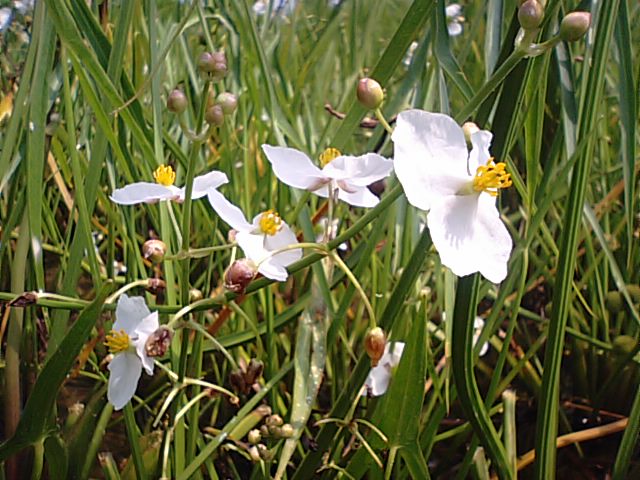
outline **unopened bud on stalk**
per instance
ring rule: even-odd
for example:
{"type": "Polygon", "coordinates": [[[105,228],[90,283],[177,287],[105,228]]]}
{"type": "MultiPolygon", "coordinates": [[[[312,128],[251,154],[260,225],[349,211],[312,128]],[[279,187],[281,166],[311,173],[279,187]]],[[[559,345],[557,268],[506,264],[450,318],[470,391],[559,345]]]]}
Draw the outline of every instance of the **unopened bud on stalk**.
{"type": "Polygon", "coordinates": [[[161,262],[163,260],[167,250],[166,244],[162,241],[158,239],[151,239],[146,241],[145,241],[142,247],[142,252],[145,259],[148,259],[155,263],[161,262]]]}
{"type": "Polygon", "coordinates": [[[215,102],[221,107],[224,114],[228,115],[233,113],[237,108],[237,97],[233,94],[229,92],[224,92],[219,94],[215,102]]]}
{"type": "Polygon", "coordinates": [[[383,330],[379,327],[375,327],[369,331],[366,335],[364,343],[365,350],[371,360],[371,366],[375,367],[383,356],[386,343],[386,337],[383,330]]]}
{"type": "Polygon", "coordinates": [[[536,0],[527,0],[521,4],[518,10],[518,19],[521,26],[524,30],[534,30],[538,28],[542,22],[544,14],[544,10],[541,4],[536,0]]]}
{"type": "Polygon", "coordinates": [[[265,421],[266,425],[269,427],[279,427],[283,425],[283,420],[281,416],[277,414],[273,414],[273,415],[268,416],[265,421]]]}
{"type": "Polygon", "coordinates": [[[591,20],[591,15],[589,12],[579,11],[568,13],[562,20],[559,33],[562,40],[571,42],[579,39],[586,34],[590,26],[591,20]]]}
{"type": "Polygon", "coordinates": [[[166,282],[159,278],[149,278],[145,287],[146,290],[153,295],[157,295],[161,292],[165,290],[166,286],[166,282]]]}
{"type": "Polygon", "coordinates": [[[216,62],[212,53],[208,52],[203,52],[199,57],[197,63],[198,69],[205,73],[210,73],[214,70],[216,62]]]}
{"type": "Polygon", "coordinates": [[[260,442],[262,437],[261,432],[257,429],[254,429],[250,430],[247,436],[247,439],[250,444],[254,445],[260,442]]]}
{"type": "Polygon", "coordinates": [[[168,327],[163,325],[154,331],[147,339],[145,346],[146,354],[150,357],[161,357],[165,355],[169,348],[173,337],[173,331],[168,327]]]}
{"type": "Polygon", "coordinates": [[[175,89],[171,91],[167,99],[167,107],[169,111],[179,114],[185,111],[188,103],[185,95],[180,89],[175,89]]]}
{"type": "Polygon", "coordinates": [[[361,79],[358,83],[356,92],[358,100],[363,106],[369,109],[374,110],[380,107],[384,99],[384,93],[382,88],[378,82],[370,78],[366,77],[361,79]]]}
{"type": "Polygon", "coordinates": [[[255,445],[254,445],[249,448],[249,455],[252,461],[255,463],[259,462],[261,460],[260,453],[257,446],[255,445]]]}
{"type": "Polygon", "coordinates": [[[206,110],[205,115],[205,119],[208,124],[218,126],[218,127],[222,125],[224,121],[224,112],[221,106],[216,104],[206,110]]]}
{"type": "Polygon", "coordinates": [[[211,72],[214,81],[220,80],[227,75],[228,69],[227,61],[225,53],[222,51],[212,53],[213,63],[213,69],[211,72]]]}
{"type": "Polygon", "coordinates": [[[462,128],[464,135],[467,144],[471,144],[471,136],[475,133],[481,130],[479,128],[475,123],[471,122],[467,122],[462,125],[462,128]]]}
{"type": "Polygon", "coordinates": [[[292,425],[287,423],[287,424],[282,425],[280,429],[280,436],[283,438],[289,438],[293,436],[294,432],[293,426],[292,425]]]}
{"type": "Polygon", "coordinates": [[[255,276],[257,271],[254,263],[248,259],[240,259],[235,261],[227,270],[224,276],[225,288],[235,293],[242,294],[248,285],[253,279],[255,276]]]}
{"type": "Polygon", "coordinates": [[[189,299],[191,303],[198,301],[203,299],[203,295],[202,291],[196,288],[191,288],[189,291],[189,299]]]}

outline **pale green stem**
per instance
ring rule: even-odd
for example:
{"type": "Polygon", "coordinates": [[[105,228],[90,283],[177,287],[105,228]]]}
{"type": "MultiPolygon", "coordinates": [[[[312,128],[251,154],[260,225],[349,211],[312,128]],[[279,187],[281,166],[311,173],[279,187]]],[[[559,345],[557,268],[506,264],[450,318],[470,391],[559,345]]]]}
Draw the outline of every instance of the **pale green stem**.
{"type": "Polygon", "coordinates": [[[374,112],[377,118],[380,123],[389,134],[393,134],[393,130],[385,118],[380,108],[376,108],[374,112]]]}
{"type": "Polygon", "coordinates": [[[105,304],[109,304],[114,302],[117,299],[124,293],[136,287],[141,286],[147,287],[149,284],[149,279],[140,279],[142,280],[137,280],[125,285],[119,289],[111,295],[106,299],[105,304]]]}

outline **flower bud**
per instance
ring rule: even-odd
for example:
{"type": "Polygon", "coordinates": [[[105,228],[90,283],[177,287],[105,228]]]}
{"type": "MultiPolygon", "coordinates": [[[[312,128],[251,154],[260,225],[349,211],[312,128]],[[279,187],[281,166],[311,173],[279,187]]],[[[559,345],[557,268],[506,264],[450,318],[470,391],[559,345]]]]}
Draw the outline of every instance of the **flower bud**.
{"type": "Polygon", "coordinates": [[[165,290],[166,286],[166,282],[159,278],[149,278],[145,287],[146,290],[153,295],[158,295],[160,292],[165,290]]]}
{"type": "Polygon", "coordinates": [[[237,108],[237,97],[233,94],[229,92],[224,92],[219,94],[215,102],[222,108],[223,113],[228,115],[233,113],[237,108]]]}
{"type": "Polygon", "coordinates": [[[247,436],[247,439],[250,444],[254,445],[260,442],[262,437],[261,432],[257,429],[254,429],[250,430],[247,436]]]}
{"type": "Polygon", "coordinates": [[[218,127],[222,125],[224,121],[224,113],[222,107],[219,105],[214,105],[207,109],[205,113],[205,119],[208,124],[218,126],[218,127]]]}
{"type": "Polygon", "coordinates": [[[629,294],[634,304],[635,303],[640,303],[640,286],[633,284],[627,284],[626,287],[629,294]]]}
{"type": "Polygon", "coordinates": [[[272,459],[272,455],[268,448],[263,444],[258,444],[257,446],[259,454],[261,459],[265,461],[269,461],[272,459]]]}
{"type": "Polygon", "coordinates": [[[203,52],[199,57],[197,63],[198,69],[202,72],[206,73],[210,73],[214,70],[216,62],[212,53],[208,52],[203,52]]]}
{"type": "Polygon", "coordinates": [[[605,306],[607,310],[611,313],[617,313],[621,311],[623,307],[623,298],[620,292],[616,291],[609,291],[605,296],[605,306]]]}
{"type": "Polygon", "coordinates": [[[189,301],[192,303],[203,299],[203,295],[202,291],[196,288],[191,288],[189,291],[189,301]]]}
{"type": "Polygon", "coordinates": [[[281,416],[277,414],[273,414],[273,415],[268,416],[265,421],[266,425],[269,427],[279,427],[283,425],[283,420],[281,416]]]}
{"type": "Polygon", "coordinates": [[[365,338],[364,345],[365,350],[371,360],[371,366],[375,367],[383,356],[386,343],[386,337],[383,330],[379,327],[375,327],[368,332],[365,338]]]}
{"type": "Polygon", "coordinates": [[[166,244],[162,241],[158,239],[151,239],[144,242],[142,246],[142,252],[145,259],[148,259],[155,263],[161,262],[163,260],[167,250],[166,244]]]}
{"type": "Polygon", "coordinates": [[[465,122],[462,126],[462,128],[464,135],[467,144],[471,144],[471,136],[475,133],[481,130],[479,128],[474,122],[465,122]]]}
{"type": "Polygon", "coordinates": [[[280,436],[283,438],[289,438],[293,436],[294,432],[293,426],[292,425],[287,423],[287,424],[282,425],[280,429],[280,436]]]}
{"type": "Polygon", "coordinates": [[[212,77],[214,81],[219,80],[223,78],[227,75],[228,69],[226,55],[223,51],[221,51],[212,53],[213,64],[213,68],[211,71],[212,77]]]}
{"type": "Polygon", "coordinates": [[[248,452],[251,459],[255,464],[261,460],[260,453],[256,445],[254,445],[250,447],[248,452]]]}
{"type": "Polygon", "coordinates": [[[541,4],[536,0],[528,0],[521,4],[518,10],[518,19],[521,26],[524,30],[534,30],[538,28],[542,22],[544,14],[544,10],[541,4]]]}
{"type": "Polygon", "coordinates": [[[627,335],[620,335],[613,340],[612,345],[612,350],[614,354],[622,356],[630,354],[636,347],[638,342],[635,338],[627,335]]]}
{"type": "Polygon", "coordinates": [[[365,107],[373,110],[379,108],[384,99],[384,93],[379,83],[371,78],[365,77],[358,82],[356,93],[359,102],[365,107]]]}
{"type": "Polygon", "coordinates": [[[188,103],[185,95],[180,89],[175,89],[171,91],[167,99],[167,107],[169,111],[179,114],[185,111],[188,103]]]}
{"type": "Polygon", "coordinates": [[[256,274],[255,264],[250,259],[238,259],[226,270],[224,277],[224,285],[226,289],[239,294],[243,293],[250,282],[252,281],[256,274]]]}
{"type": "Polygon", "coordinates": [[[145,346],[145,351],[148,357],[161,357],[165,355],[169,348],[173,337],[173,331],[168,327],[163,325],[154,331],[147,339],[145,346]]]}
{"type": "Polygon", "coordinates": [[[264,365],[262,362],[255,359],[251,359],[249,365],[247,366],[247,370],[245,376],[245,380],[248,385],[252,385],[259,379],[262,374],[264,369],[264,365]]]}
{"type": "Polygon", "coordinates": [[[247,386],[245,382],[243,373],[238,370],[233,370],[229,375],[229,381],[234,391],[238,393],[245,393],[247,390],[247,386]]]}
{"type": "Polygon", "coordinates": [[[584,35],[585,35],[590,26],[591,20],[591,15],[589,12],[579,11],[568,13],[562,20],[559,33],[562,40],[571,42],[579,39],[584,35]]]}

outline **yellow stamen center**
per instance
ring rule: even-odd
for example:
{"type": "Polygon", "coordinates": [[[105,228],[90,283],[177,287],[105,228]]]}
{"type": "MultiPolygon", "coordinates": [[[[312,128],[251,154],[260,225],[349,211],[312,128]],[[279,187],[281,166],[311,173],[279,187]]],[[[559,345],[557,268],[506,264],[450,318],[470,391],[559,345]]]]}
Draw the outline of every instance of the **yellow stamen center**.
{"type": "Polygon", "coordinates": [[[478,192],[486,192],[493,196],[497,196],[499,189],[507,188],[512,185],[510,174],[505,171],[506,164],[502,162],[495,164],[492,156],[487,162],[487,164],[477,168],[475,177],[473,179],[473,189],[478,192]]]}
{"type": "Polygon", "coordinates": [[[166,186],[170,186],[174,184],[176,175],[175,172],[171,166],[160,165],[154,172],[153,176],[157,183],[166,186]]]}
{"type": "Polygon", "coordinates": [[[120,353],[128,350],[131,344],[129,335],[125,331],[121,329],[120,331],[111,330],[110,334],[106,335],[106,338],[104,343],[112,354],[120,353]]]}
{"type": "Polygon", "coordinates": [[[330,147],[330,148],[325,149],[323,153],[319,157],[320,163],[323,168],[325,166],[338,157],[341,156],[341,152],[334,148],[330,147]]]}
{"type": "Polygon", "coordinates": [[[283,223],[281,218],[278,213],[271,209],[262,213],[259,221],[259,225],[260,231],[264,234],[273,236],[281,229],[283,223]]]}

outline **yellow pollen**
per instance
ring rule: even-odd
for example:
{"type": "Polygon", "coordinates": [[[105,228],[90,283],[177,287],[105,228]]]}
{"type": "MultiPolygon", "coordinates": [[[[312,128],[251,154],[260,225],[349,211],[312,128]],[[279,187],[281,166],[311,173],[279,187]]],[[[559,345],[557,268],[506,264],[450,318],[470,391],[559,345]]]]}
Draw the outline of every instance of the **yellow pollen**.
{"type": "Polygon", "coordinates": [[[334,148],[330,147],[330,148],[325,149],[323,153],[319,157],[320,163],[323,168],[325,166],[338,157],[341,156],[341,152],[334,148]]]}
{"type": "Polygon", "coordinates": [[[480,166],[477,169],[475,177],[473,179],[473,189],[478,192],[486,192],[493,196],[497,196],[499,189],[507,188],[512,185],[510,174],[505,171],[506,165],[504,162],[494,163],[493,156],[488,160],[486,165],[480,166]]]}
{"type": "Polygon", "coordinates": [[[106,338],[104,343],[112,354],[120,353],[126,351],[130,348],[130,339],[128,335],[125,331],[121,329],[120,331],[111,330],[110,334],[106,335],[106,338]]]}
{"type": "Polygon", "coordinates": [[[157,183],[165,186],[169,186],[173,185],[176,176],[175,172],[171,166],[160,165],[154,172],[153,176],[157,183]]]}
{"type": "Polygon", "coordinates": [[[267,235],[275,235],[282,227],[283,222],[281,218],[278,213],[271,209],[262,213],[259,222],[259,227],[261,232],[267,235]]]}

